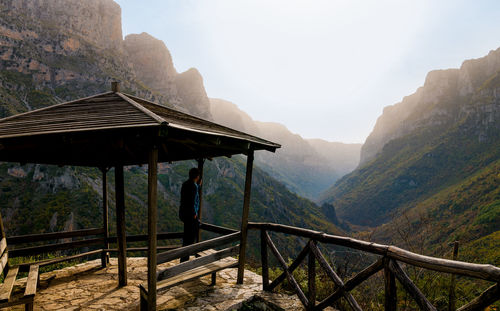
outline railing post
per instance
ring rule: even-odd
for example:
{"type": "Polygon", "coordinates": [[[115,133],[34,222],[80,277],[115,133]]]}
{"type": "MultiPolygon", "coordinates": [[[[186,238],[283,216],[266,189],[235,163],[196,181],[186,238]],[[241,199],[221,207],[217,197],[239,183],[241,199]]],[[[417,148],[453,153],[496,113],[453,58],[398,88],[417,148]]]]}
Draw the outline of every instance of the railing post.
{"type": "Polygon", "coordinates": [[[253,169],[254,151],[253,149],[249,149],[247,157],[246,172],[244,194],[243,209],[241,225],[241,236],[239,258],[238,270],[237,279],[237,284],[243,284],[244,276],[244,269],[246,257],[246,249],[248,229],[248,220],[249,210],[251,191],[252,173],[253,169]]]}
{"type": "MultiPolygon", "coordinates": [[[[308,259],[308,300],[309,304],[307,309],[309,310],[313,310],[315,306],[316,300],[316,285],[315,281],[316,277],[315,257],[313,252],[309,250],[308,259]]],[[[308,242],[311,243],[315,243],[312,241],[308,242]]]]}
{"type": "MultiPolygon", "coordinates": [[[[202,215],[203,199],[203,186],[199,188],[199,202],[198,219],[201,223],[202,219],[202,215]]],[[[200,173],[200,180],[203,184],[204,161],[203,157],[197,160],[199,173],[200,173]]],[[[201,229],[198,230],[197,242],[201,241],[201,229]]]]}
{"type": "MultiPolygon", "coordinates": [[[[455,299],[456,301],[455,293],[455,289],[456,283],[455,274],[451,274],[450,288],[449,291],[449,300],[448,311],[452,311],[456,310],[456,304],[455,299]]],[[[458,250],[459,244],[458,240],[453,243],[454,248],[453,249],[453,260],[456,260],[458,255],[458,250]]]]}
{"type": "Polygon", "coordinates": [[[262,276],[263,290],[267,292],[269,285],[269,279],[268,260],[268,253],[267,249],[266,236],[265,238],[266,231],[263,229],[260,230],[261,248],[261,258],[262,276]]]}
{"type": "Polygon", "coordinates": [[[119,286],[127,286],[127,277],[126,238],[125,211],[125,205],[124,180],[124,176],[123,165],[115,165],[115,187],[116,222],[117,240],[118,250],[118,262],[119,286]]]}
{"type": "MultiPolygon", "coordinates": [[[[104,249],[109,249],[109,244],[108,240],[109,236],[108,215],[108,199],[107,174],[108,168],[101,168],[102,176],[102,193],[103,207],[103,237],[105,238],[104,245],[103,244],[104,249]]],[[[101,255],[101,264],[103,268],[107,266],[109,262],[109,253],[104,251],[103,251],[101,255]]]]}
{"type": "Polygon", "coordinates": [[[148,296],[147,298],[148,310],[156,310],[157,296],[157,278],[156,274],[157,266],[157,174],[158,152],[158,148],[154,147],[149,151],[148,168],[148,256],[147,260],[148,268],[148,275],[147,279],[148,285],[148,296]]]}
{"type": "Polygon", "coordinates": [[[397,295],[396,282],[394,274],[390,271],[389,266],[389,258],[385,258],[384,263],[384,270],[385,292],[385,311],[397,311],[397,295]]]}

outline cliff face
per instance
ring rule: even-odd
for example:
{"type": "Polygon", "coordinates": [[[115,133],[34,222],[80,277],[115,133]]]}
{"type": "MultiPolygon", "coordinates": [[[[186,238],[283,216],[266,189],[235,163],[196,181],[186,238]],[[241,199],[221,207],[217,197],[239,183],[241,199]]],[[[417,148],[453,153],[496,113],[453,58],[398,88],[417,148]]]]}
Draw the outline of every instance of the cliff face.
{"type": "Polygon", "coordinates": [[[182,108],[186,111],[201,117],[211,119],[209,108],[209,100],[203,84],[203,79],[200,73],[195,69],[189,69],[188,71],[178,74],[174,67],[171,55],[164,42],[153,37],[146,33],[127,35],[124,41],[124,48],[131,66],[136,74],[138,79],[150,87],[153,91],[164,95],[170,104],[182,108]]]}
{"type": "MultiPolygon", "coordinates": [[[[400,103],[386,107],[377,122],[373,130],[362,147],[360,165],[364,164],[375,158],[376,156],[389,141],[406,135],[417,129],[454,124],[460,119],[473,112],[469,104],[477,96],[476,92],[482,87],[486,80],[496,74],[500,69],[500,48],[482,58],[464,61],[460,69],[438,70],[430,72],[427,76],[424,85],[413,94],[404,98],[400,103]]],[[[493,118],[492,122],[498,122],[498,107],[491,106],[488,108],[484,107],[481,109],[493,109],[487,118],[493,118]]],[[[477,135],[482,135],[479,127],[477,135]]]]}
{"type": "Polygon", "coordinates": [[[211,118],[208,101],[201,76],[195,69],[179,75],[176,71],[169,52],[164,43],[147,34],[130,35],[123,41],[121,27],[121,9],[113,0],[90,0],[86,1],[64,0],[24,0],[14,1],[0,0],[0,7],[3,11],[0,15],[0,84],[3,88],[0,93],[4,99],[0,106],[0,115],[4,116],[23,111],[38,108],[58,102],[107,91],[111,80],[121,80],[123,91],[130,92],[147,99],[169,105],[204,118],[211,118]]]}
{"type": "Polygon", "coordinates": [[[174,81],[178,96],[181,98],[185,107],[189,107],[191,112],[197,115],[205,118],[212,119],[210,112],[210,103],[203,84],[203,78],[196,68],[192,68],[176,76],[174,81]]]}
{"type": "MultiPolygon", "coordinates": [[[[335,205],[338,216],[357,224],[374,226],[385,223],[409,209],[421,204],[429,198],[439,198],[443,209],[454,209],[455,204],[464,206],[462,198],[471,197],[468,188],[459,185],[463,182],[479,192],[484,191],[485,196],[493,189],[473,177],[478,175],[491,176],[498,175],[496,162],[500,161],[500,48],[479,59],[464,62],[460,69],[441,70],[430,72],[427,77],[424,86],[398,104],[385,109],[376,126],[362,150],[362,164],[355,170],[338,181],[332,188],[327,191],[322,199],[335,205]],[[446,189],[454,189],[455,197],[448,197],[444,194],[446,189]]],[[[464,207],[474,209],[477,203],[464,207]]]]}
{"type": "Polygon", "coordinates": [[[80,37],[89,42],[106,49],[120,50],[122,45],[121,7],[112,0],[86,0],[84,1],[74,0],[3,0],[0,3],[3,8],[3,12],[20,12],[32,21],[42,24],[49,29],[73,34],[80,37]]]}

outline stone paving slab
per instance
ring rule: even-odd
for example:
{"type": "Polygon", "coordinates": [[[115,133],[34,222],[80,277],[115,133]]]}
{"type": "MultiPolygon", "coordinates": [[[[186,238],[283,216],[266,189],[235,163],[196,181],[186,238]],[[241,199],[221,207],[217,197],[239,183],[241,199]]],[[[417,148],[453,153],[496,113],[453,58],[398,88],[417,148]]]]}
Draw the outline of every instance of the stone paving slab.
{"type": "MultiPolygon", "coordinates": [[[[35,300],[35,310],[43,311],[56,310],[139,310],[139,284],[146,280],[146,258],[129,258],[127,259],[128,269],[128,285],[118,289],[118,267],[116,258],[111,258],[109,267],[102,269],[100,265],[100,259],[91,261],[74,266],[42,274],[39,288],[35,300]]],[[[304,309],[296,296],[262,292],[261,276],[246,270],[244,284],[236,285],[237,268],[223,270],[217,273],[217,282],[216,286],[210,286],[211,280],[211,275],[191,281],[158,293],[158,310],[235,310],[241,307],[242,303],[253,299],[262,300],[273,306],[270,310],[300,310],[304,309]]],[[[165,268],[174,265],[179,261],[173,261],[159,266],[165,268]]],[[[25,283],[25,279],[16,280],[16,288],[25,283]]],[[[9,310],[24,310],[24,306],[16,306],[9,310]]]]}

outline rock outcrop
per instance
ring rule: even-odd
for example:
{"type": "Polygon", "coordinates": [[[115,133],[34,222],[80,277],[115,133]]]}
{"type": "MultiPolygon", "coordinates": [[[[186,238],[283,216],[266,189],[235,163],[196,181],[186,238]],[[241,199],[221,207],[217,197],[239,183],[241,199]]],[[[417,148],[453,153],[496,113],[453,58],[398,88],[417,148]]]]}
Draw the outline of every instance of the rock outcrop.
{"type": "Polygon", "coordinates": [[[182,108],[187,112],[206,118],[211,119],[209,108],[209,100],[203,84],[203,79],[201,75],[196,69],[192,68],[185,72],[178,74],[173,64],[171,55],[164,42],[153,37],[145,32],[140,34],[135,34],[127,35],[124,41],[124,46],[130,65],[134,70],[138,79],[150,87],[153,91],[164,95],[170,104],[182,108]]]}
{"type": "MultiPolygon", "coordinates": [[[[119,5],[112,0],[87,0],[83,1],[77,0],[2,0],[0,3],[4,9],[2,15],[6,11],[16,11],[21,12],[32,21],[36,21],[43,24],[49,30],[58,32],[61,31],[75,35],[100,47],[107,49],[120,50],[122,46],[122,40],[121,9],[119,5]]],[[[75,39],[65,42],[68,48],[72,49],[78,46],[78,41],[75,39]]],[[[12,31],[16,31],[13,24],[12,31]]]]}
{"type": "Polygon", "coordinates": [[[163,42],[145,33],[129,35],[123,41],[121,23],[121,7],[112,0],[90,0],[86,1],[66,0],[24,0],[14,1],[0,0],[2,11],[0,18],[0,71],[4,72],[0,77],[0,97],[4,99],[0,106],[0,117],[53,104],[59,101],[64,101],[109,90],[110,81],[119,80],[122,84],[122,90],[156,102],[169,105],[198,116],[210,119],[209,104],[202,78],[197,70],[191,69],[179,75],[174,67],[170,53],[163,42]]]}
{"type": "MultiPolygon", "coordinates": [[[[360,164],[364,164],[375,158],[376,156],[389,141],[406,135],[416,129],[455,123],[466,114],[472,113],[471,108],[467,103],[473,100],[472,96],[483,86],[486,80],[497,73],[500,69],[500,48],[482,58],[464,61],[460,69],[436,70],[428,73],[424,85],[413,94],[404,98],[400,103],[385,108],[382,115],[378,119],[372,132],[367,139],[361,150],[360,164]]],[[[484,107],[479,110],[492,109],[489,119],[498,122],[498,107],[492,106],[488,108],[484,107]]]]}
{"type": "Polygon", "coordinates": [[[184,107],[189,107],[189,111],[194,114],[205,118],[212,119],[210,112],[210,103],[203,84],[203,78],[197,69],[192,68],[176,76],[174,80],[178,96],[182,99],[184,107]]]}
{"type": "MultiPolygon", "coordinates": [[[[386,108],[362,149],[362,164],[351,173],[345,176],[326,192],[323,201],[333,203],[340,218],[358,225],[377,226],[388,222],[410,209],[430,201],[423,201],[432,197],[437,201],[445,198],[442,209],[451,209],[471,196],[469,189],[476,188],[485,195],[473,199],[474,203],[462,204],[463,209],[452,213],[457,214],[477,209],[477,204],[484,201],[491,188],[476,180],[477,173],[495,177],[498,173],[496,163],[500,158],[500,48],[482,58],[464,62],[460,69],[453,69],[432,71],[427,75],[424,86],[398,104],[386,108]],[[455,195],[449,194],[450,189],[454,189],[455,195]]],[[[474,224],[474,217],[469,215],[462,218],[470,220],[474,224]]],[[[485,222],[496,219],[488,216],[483,216],[485,222]]],[[[440,214],[432,214],[428,216],[435,220],[440,214]]]]}

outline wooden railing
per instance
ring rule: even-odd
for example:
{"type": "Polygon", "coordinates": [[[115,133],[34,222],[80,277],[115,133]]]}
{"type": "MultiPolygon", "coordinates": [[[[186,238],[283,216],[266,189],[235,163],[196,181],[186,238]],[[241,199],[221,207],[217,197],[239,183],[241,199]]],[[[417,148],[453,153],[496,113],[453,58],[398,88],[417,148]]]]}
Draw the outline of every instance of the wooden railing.
{"type": "MultiPolygon", "coordinates": [[[[117,244],[117,236],[110,236],[106,237],[104,228],[92,228],[89,229],[25,235],[8,237],[7,242],[9,249],[9,258],[22,257],[36,257],[42,254],[52,253],[58,251],[74,251],[76,254],[59,258],[40,261],[36,263],[43,266],[63,261],[74,260],[102,253],[115,253],[119,250],[115,248],[111,248],[95,247],[101,245],[117,244]],[[77,252],[86,247],[95,249],[85,252],[77,252]],[[69,239],[71,241],[63,241],[69,239]],[[75,238],[79,240],[72,240],[75,238]]],[[[229,234],[237,232],[236,230],[205,223],[201,223],[200,230],[218,234],[229,234]]],[[[160,241],[182,239],[184,232],[164,232],[157,234],[157,240],[160,241]]],[[[145,242],[148,238],[145,233],[140,235],[126,235],[126,243],[145,242]]],[[[166,245],[157,247],[157,251],[166,251],[178,248],[181,245],[166,245]]],[[[127,247],[127,252],[143,252],[147,251],[147,247],[127,247]]],[[[34,262],[29,262],[21,265],[21,269],[28,266],[34,262]]]]}
{"type": "MultiPolygon", "coordinates": [[[[7,243],[9,246],[9,256],[14,257],[35,256],[46,253],[50,253],[55,251],[70,250],[74,250],[97,245],[103,245],[106,240],[109,243],[117,243],[117,238],[112,236],[107,238],[103,237],[97,237],[89,238],[87,237],[102,235],[104,229],[98,228],[96,229],[89,229],[73,231],[67,231],[51,233],[36,234],[19,236],[15,236],[7,238],[7,243]],[[20,245],[45,241],[56,241],[56,243],[51,243],[40,245],[24,247],[17,247],[20,245]],[[84,239],[67,242],[58,242],[57,240],[71,239],[76,237],[84,239]]],[[[161,240],[182,239],[183,233],[181,232],[167,232],[157,234],[157,239],[161,240]]],[[[127,243],[134,242],[147,241],[147,235],[128,235],[126,238],[127,243]]],[[[147,249],[144,247],[137,247],[133,248],[127,248],[127,251],[142,251],[147,249]]],[[[102,251],[111,252],[118,251],[112,248],[110,249],[101,249],[102,251]]],[[[171,246],[159,247],[159,249],[170,249],[177,246],[171,246]]],[[[86,255],[82,252],[82,256],[86,255]]]]}
{"type": "Polygon", "coordinates": [[[261,256],[263,289],[270,292],[286,279],[294,290],[307,310],[321,310],[333,304],[343,297],[353,310],[362,310],[360,306],[350,292],[364,281],[379,271],[383,270],[385,287],[385,310],[394,311],[397,307],[396,278],[405,290],[411,295],[421,310],[437,310],[408,276],[401,266],[400,262],[410,265],[436,271],[471,277],[497,283],[490,287],[472,301],[457,310],[462,311],[482,310],[496,301],[500,299],[500,268],[485,264],[475,264],[426,256],[413,253],[397,247],[362,241],[346,237],[331,235],[316,231],[272,223],[249,223],[247,228],[260,230],[261,242],[261,256]],[[317,245],[318,242],[351,248],[380,256],[378,260],[345,282],[338,275],[324,257],[317,245]],[[288,234],[309,239],[306,245],[298,255],[296,259],[288,266],[284,259],[269,236],[269,231],[288,234]],[[336,286],[334,292],[317,304],[316,300],[316,261],[336,286]],[[292,274],[307,257],[308,270],[308,295],[306,296],[292,274]],[[269,278],[268,247],[278,261],[284,272],[271,282],[269,278]]]}

